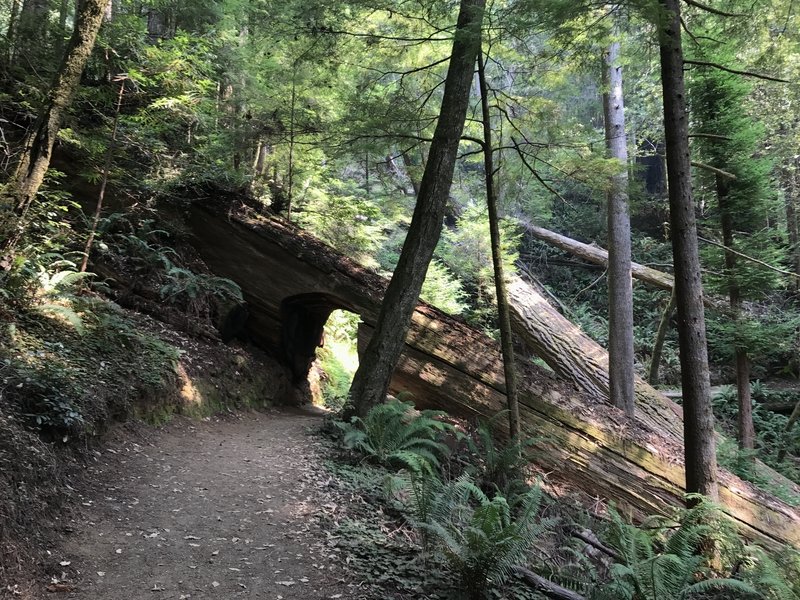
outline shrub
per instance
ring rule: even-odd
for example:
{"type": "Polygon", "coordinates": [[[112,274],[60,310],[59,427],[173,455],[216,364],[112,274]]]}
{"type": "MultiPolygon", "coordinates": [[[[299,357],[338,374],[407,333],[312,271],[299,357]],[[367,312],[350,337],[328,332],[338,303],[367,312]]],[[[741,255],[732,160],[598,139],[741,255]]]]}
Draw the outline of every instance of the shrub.
{"type": "Polygon", "coordinates": [[[438,434],[447,430],[452,430],[452,426],[437,419],[444,413],[433,411],[416,412],[412,403],[392,399],[387,402],[373,407],[364,419],[353,417],[349,423],[339,423],[338,427],[344,432],[343,444],[348,448],[357,450],[384,465],[395,467],[399,466],[418,471],[426,468],[425,463],[429,466],[437,466],[448,451],[447,447],[436,439],[438,434]]]}
{"type": "Polygon", "coordinates": [[[419,526],[428,533],[436,547],[440,549],[450,569],[457,575],[462,586],[470,598],[477,600],[485,597],[490,584],[499,584],[506,580],[512,572],[513,567],[523,560],[527,551],[555,522],[551,519],[539,520],[538,514],[542,498],[541,490],[537,487],[530,490],[518,505],[519,511],[514,515],[506,499],[498,494],[491,499],[465,475],[444,488],[432,507],[430,519],[419,526]]]}

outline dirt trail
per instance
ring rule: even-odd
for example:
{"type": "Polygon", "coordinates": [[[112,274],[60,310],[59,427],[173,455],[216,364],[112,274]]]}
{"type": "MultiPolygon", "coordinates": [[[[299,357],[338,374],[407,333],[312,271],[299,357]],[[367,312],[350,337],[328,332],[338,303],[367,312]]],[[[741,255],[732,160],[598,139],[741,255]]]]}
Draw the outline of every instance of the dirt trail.
{"type": "Polygon", "coordinates": [[[56,559],[65,573],[68,592],[48,596],[84,600],[178,600],[250,598],[281,599],[366,598],[342,566],[343,561],[323,529],[326,480],[319,464],[320,444],[307,431],[320,423],[320,415],[307,412],[272,411],[198,422],[179,419],[135,444],[131,439],[102,453],[89,475],[95,492],[84,497],[80,514],[71,524],[72,531],[56,559]]]}

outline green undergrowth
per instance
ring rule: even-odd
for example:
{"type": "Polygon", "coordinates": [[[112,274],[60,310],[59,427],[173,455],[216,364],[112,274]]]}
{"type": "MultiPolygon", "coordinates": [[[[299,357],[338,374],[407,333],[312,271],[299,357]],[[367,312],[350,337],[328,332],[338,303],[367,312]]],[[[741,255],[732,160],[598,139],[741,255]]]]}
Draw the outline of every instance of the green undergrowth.
{"type": "Polygon", "coordinates": [[[551,498],[531,476],[519,454],[534,441],[503,444],[493,434],[505,422],[502,413],[491,423],[474,427],[443,415],[415,411],[410,404],[392,400],[363,417],[327,427],[336,444],[325,467],[331,474],[332,485],[348,508],[329,523],[333,545],[351,570],[379,597],[483,600],[492,598],[527,599],[545,598],[540,588],[533,589],[518,577],[518,566],[584,600],[713,600],[800,599],[800,553],[792,549],[768,553],[756,546],[744,544],[721,508],[695,495],[692,508],[664,508],[666,513],[632,525],[611,505],[604,515],[590,514],[564,498],[551,498]]]}
{"type": "Polygon", "coordinates": [[[793,506],[800,506],[800,495],[785,481],[776,480],[773,472],[756,462],[755,458],[796,484],[800,484],[800,464],[797,457],[800,453],[800,438],[796,426],[793,431],[786,431],[788,417],[770,410],[765,405],[770,402],[797,402],[796,392],[772,390],[759,382],[754,382],[752,386],[753,406],[753,421],[756,435],[755,450],[742,450],[736,445],[738,405],[735,387],[728,386],[714,397],[714,412],[720,429],[727,435],[718,446],[718,459],[721,465],[743,479],[752,483],[793,506]]]}

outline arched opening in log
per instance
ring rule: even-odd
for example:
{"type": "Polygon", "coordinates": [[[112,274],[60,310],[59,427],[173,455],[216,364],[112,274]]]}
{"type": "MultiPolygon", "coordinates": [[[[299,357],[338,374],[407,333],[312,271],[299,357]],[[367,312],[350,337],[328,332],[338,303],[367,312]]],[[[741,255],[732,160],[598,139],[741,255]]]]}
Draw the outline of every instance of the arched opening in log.
{"type": "Polygon", "coordinates": [[[310,368],[316,356],[316,349],[324,344],[324,327],[332,312],[337,309],[352,310],[341,301],[331,295],[314,293],[315,294],[303,294],[287,298],[282,301],[280,309],[281,317],[281,346],[284,359],[291,372],[294,383],[300,383],[306,379],[310,368]]]}

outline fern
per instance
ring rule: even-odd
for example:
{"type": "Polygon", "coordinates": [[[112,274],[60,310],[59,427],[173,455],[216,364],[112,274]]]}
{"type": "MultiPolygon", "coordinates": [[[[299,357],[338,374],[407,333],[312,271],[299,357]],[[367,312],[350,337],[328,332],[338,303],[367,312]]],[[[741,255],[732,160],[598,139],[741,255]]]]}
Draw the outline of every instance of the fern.
{"type": "Polygon", "coordinates": [[[514,566],[520,562],[534,542],[554,524],[553,520],[538,520],[538,514],[542,497],[541,490],[537,487],[529,491],[518,505],[519,512],[514,516],[506,499],[499,494],[490,499],[468,476],[464,475],[443,489],[431,511],[430,520],[421,526],[435,541],[446,560],[472,598],[484,598],[489,584],[500,584],[509,577],[514,566]]]}
{"type": "Polygon", "coordinates": [[[610,600],[620,598],[630,600],[675,600],[688,599],[719,590],[749,594],[756,594],[755,588],[742,580],[719,578],[705,564],[705,558],[699,550],[710,541],[717,546],[725,542],[730,533],[728,524],[715,505],[701,500],[695,507],[680,512],[676,519],[651,518],[641,529],[626,523],[614,509],[609,511],[610,522],[606,533],[607,543],[621,556],[621,562],[613,565],[610,570],[612,581],[592,595],[592,600],[610,600]]]}
{"type": "Polygon", "coordinates": [[[479,459],[473,470],[475,479],[481,489],[490,494],[499,493],[510,499],[526,491],[528,487],[524,480],[525,470],[529,463],[525,451],[537,441],[532,438],[524,440],[513,438],[502,444],[494,438],[494,429],[498,420],[506,417],[508,411],[500,411],[489,420],[480,422],[477,431],[478,440],[468,439],[469,448],[479,459]]]}
{"type": "Polygon", "coordinates": [[[350,423],[340,423],[336,425],[344,432],[343,441],[345,447],[357,450],[386,466],[411,470],[420,470],[420,458],[436,467],[448,451],[447,447],[436,439],[438,434],[452,429],[452,426],[437,419],[442,413],[434,411],[424,411],[415,414],[412,404],[394,399],[371,409],[365,418],[353,417],[350,423]]]}

